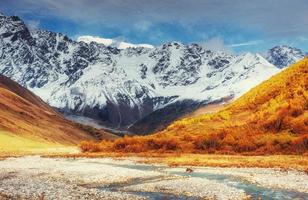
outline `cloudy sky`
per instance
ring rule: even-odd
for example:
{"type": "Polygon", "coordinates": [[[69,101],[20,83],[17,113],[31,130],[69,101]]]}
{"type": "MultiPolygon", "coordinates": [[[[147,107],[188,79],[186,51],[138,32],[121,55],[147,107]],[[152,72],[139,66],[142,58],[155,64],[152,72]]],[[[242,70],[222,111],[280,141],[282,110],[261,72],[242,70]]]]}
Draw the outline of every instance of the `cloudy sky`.
{"type": "Polygon", "coordinates": [[[7,15],[19,15],[32,29],[39,28],[46,29],[67,34],[72,38],[76,38],[81,35],[90,35],[108,38],[117,38],[133,43],[147,43],[155,45],[159,45],[167,41],[177,41],[185,43],[190,43],[194,42],[203,44],[211,48],[237,52],[250,51],[261,52],[275,45],[286,44],[308,51],[308,0],[0,0],[0,11],[7,15]]]}

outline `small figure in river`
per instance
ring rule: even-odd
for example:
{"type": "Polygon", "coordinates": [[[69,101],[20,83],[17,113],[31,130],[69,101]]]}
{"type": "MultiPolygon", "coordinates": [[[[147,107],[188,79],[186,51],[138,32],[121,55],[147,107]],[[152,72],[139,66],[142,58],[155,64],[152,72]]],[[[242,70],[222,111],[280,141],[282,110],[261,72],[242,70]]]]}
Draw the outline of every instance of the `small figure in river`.
{"type": "Polygon", "coordinates": [[[186,168],[186,172],[188,173],[192,173],[193,171],[194,170],[190,168],[186,168]]]}

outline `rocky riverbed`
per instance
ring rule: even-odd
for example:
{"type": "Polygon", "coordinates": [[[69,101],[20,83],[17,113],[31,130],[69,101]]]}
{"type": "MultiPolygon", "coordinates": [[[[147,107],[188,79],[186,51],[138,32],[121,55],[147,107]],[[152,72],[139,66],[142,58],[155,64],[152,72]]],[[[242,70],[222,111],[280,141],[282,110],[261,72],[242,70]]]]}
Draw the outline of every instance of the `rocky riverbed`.
{"type": "Polygon", "coordinates": [[[8,158],[0,161],[0,199],[107,199],[189,199],[193,200],[202,199],[243,199],[250,198],[255,199],[259,198],[266,199],[308,199],[308,178],[307,174],[296,171],[282,171],[275,169],[249,168],[193,168],[192,172],[188,173],[184,167],[171,168],[163,165],[153,165],[139,164],[132,158],[121,160],[116,160],[109,158],[44,158],[37,156],[28,156],[30,157],[8,158]]]}

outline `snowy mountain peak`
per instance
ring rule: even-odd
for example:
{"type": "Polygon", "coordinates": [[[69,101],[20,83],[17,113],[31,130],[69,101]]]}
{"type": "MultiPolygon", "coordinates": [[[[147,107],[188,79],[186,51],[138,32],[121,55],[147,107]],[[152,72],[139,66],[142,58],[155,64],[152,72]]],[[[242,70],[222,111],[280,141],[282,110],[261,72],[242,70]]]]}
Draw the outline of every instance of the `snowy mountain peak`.
{"type": "Polygon", "coordinates": [[[110,46],[115,47],[119,49],[134,48],[140,47],[149,48],[153,48],[155,47],[149,44],[135,44],[129,43],[115,39],[111,39],[94,36],[90,36],[86,35],[87,36],[79,36],[77,39],[78,42],[84,42],[90,44],[91,42],[95,42],[99,44],[102,44],[106,46],[110,46]]]}
{"type": "Polygon", "coordinates": [[[266,59],[271,63],[276,66],[280,68],[283,68],[304,58],[306,56],[305,55],[300,49],[292,47],[285,45],[279,45],[281,46],[276,46],[268,50],[268,51],[265,55],[266,59]]]}
{"type": "MultiPolygon", "coordinates": [[[[75,41],[62,34],[43,30],[29,31],[23,21],[16,17],[0,18],[0,73],[9,77],[31,90],[52,106],[66,112],[98,119],[108,125],[115,127],[126,127],[132,124],[159,109],[163,109],[167,106],[186,100],[192,101],[198,104],[213,102],[228,97],[236,98],[264,80],[277,73],[279,69],[258,54],[249,53],[241,55],[236,55],[208,50],[197,44],[184,45],[178,42],[169,42],[157,47],[149,48],[145,45],[138,45],[120,42],[109,39],[85,36],[75,41]]],[[[285,56],[285,51],[271,50],[277,59],[279,52],[285,56]]],[[[298,52],[294,50],[289,52],[298,52]]]]}
{"type": "Polygon", "coordinates": [[[94,36],[90,36],[87,35],[83,36],[79,36],[77,39],[78,42],[84,42],[90,44],[91,42],[95,42],[101,44],[105,44],[103,45],[108,46],[112,45],[113,41],[114,40],[110,39],[94,36]]]}

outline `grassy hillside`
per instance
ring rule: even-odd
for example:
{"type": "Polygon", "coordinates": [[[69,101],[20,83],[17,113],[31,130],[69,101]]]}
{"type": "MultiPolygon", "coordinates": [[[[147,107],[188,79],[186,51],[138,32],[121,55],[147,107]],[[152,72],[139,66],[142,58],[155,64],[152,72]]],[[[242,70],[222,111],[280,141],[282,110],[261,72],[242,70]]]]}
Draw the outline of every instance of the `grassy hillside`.
{"type": "Polygon", "coordinates": [[[0,151],[11,150],[18,148],[21,150],[29,146],[40,146],[39,143],[47,145],[54,144],[55,146],[60,145],[72,145],[80,143],[83,140],[97,140],[98,138],[109,139],[113,139],[116,137],[111,134],[93,129],[67,120],[45,103],[42,100],[32,93],[6,77],[0,75],[0,151]]]}
{"type": "Polygon", "coordinates": [[[67,151],[71,153],[74,149],[76,153],[76,149],[72,148],[68,148],[64,145],[59,144],[55,143],[47,142],[43,140],[34,139],[30,138],[22,137],[10,132],[4,131],[0,131],[0,152],[1,152],[0,156],[5,155],[18,155],[23,154],[44,153],[55,153],[67,151]]]}
{"type": "Polygon", "coordinates": [[[86,151],[108,151],[131,152],[181,152],[204,153],[231,153],[254,154],[272,154],[276,153],[297,154],[307,153],[308,148],[308,60],[307,58],[293,65],[254,88],[237,100],[217,113],[198,116],[183,119],[172,124],[165,130],[161,132],[150,136],[140,137],[127,137],[111,142],[103,142],[99,144],[84,142],[81,146],[86,151]]]}

